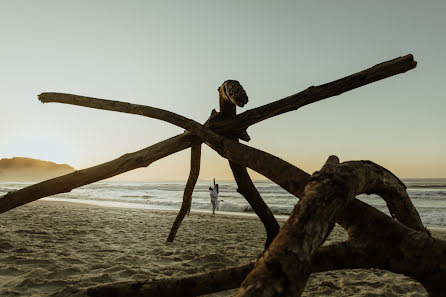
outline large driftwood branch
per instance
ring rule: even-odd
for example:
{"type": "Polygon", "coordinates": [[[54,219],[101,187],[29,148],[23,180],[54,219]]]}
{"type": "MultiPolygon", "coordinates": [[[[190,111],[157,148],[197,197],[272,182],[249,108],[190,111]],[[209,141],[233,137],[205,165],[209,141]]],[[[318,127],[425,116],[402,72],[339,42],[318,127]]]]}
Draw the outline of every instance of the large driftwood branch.
{"type": "MultiPolygon", "coordinates": [[[[358,195],[364,193],[370,194],[395,193],[394,188],[401,188],[401,181],[387,170],[371,162],[356,161],[339,164],[337,157],[331,156],[319,173],[313,174],[306,186],[303,196],[294,209],[290,217],[269,247],[257,262],[254,268],[244,281],[235,296],[299,296],[302,291],[311,272],[311,262],[313,256],[329,234],[337,218],[351,201],[358,195]]],[[[392,197],[396,201],[404,200],[406,197],[392,197]]],[[[410,217],[408,224],[419,224],[412,221],[413,217],[410,217]]]]}
{"type": "MultiPolygon", "coordinates": [[[[291,216],[272,246],[264,253],[262,259],[276,255],[275,250],[277,246],[291,250],[291,254],[287,253],[280,263],[270,263],[265,272],[274,274],[265,278],[276,277],[300,261],[305,265],[304,270],[308,273],[347,268],[376,268],[385,269],[410,276],[421,282],[432,296],[442,296],[445,284],[439,280],[446,278],[446,242],[433,238],[425,231],[415,231],[399,223],[377,210],[356,199],[348,203],[357,193],[390,193],[401,187],[401,182],[389,171],[373,163],[364,161],[348,162],[336,165],[336,159],[332,158],[322,170],[314,175],[306,188],[304,197],[292,213],[299,209],[300,217],[291,216]],[[329,233],[320,232],[321,228],[315,228],[316,233],[306,232],[307,236],[296,237],[296,230],[307,229],[296,226],[306,221],[318,225],[325,224],[325,230],[330,230],[331,226],[330,219],[335,219],[346,229],[349,235],[349,242],[318,248],[318,242],[322,243],[329,233]],[[313,257],[309,257],[304,251],[316,250],[313,257]],[[336,219],[333,210],[333,205],[340,211],[336,219]],[[292,242],[282,240],[287,237],[293,239],[292,242]],[[301,252],[293,255],[295,248],[301,252]],[[347,204],[343,211],[342,207],[347,204]],[[304,246],[303,250],[298,248],[304,246]]],[[[102,285],[93,289],[100,293],[93,296],[107,296],[108,292],[125,292],[113,296],[124,296],[129,292],[138,292],[139,296],[153,296],[146,293],[159,289],[158,293],[168,292],[165,283],[176,282],[177,286],[182,286],[178,279],[144,282],[144,287],[141,283],[129,282],[102,285]]],[[[244,277],[243,272],[250,264],[228,268],[223,271],[232,282],[225,282],[225,274],[220,277],[220,286],[213,281],[214,290],[208,292],[208,273],[193,276],[197,288],[202,288],[208,293],[231,289],[239,285],[244,277]]],[[[280,286],[291,286],[297,282],[304,286],[305,282],[299,279],[299,275],[290,275],[285,282],[272,282],[277,291],[271,294],[297,296],[280,286]]],[[[195,296],[206,293],[202,292],[187,292],[177,296],[195,296]]],[[[264,290],[270,290],[272,284],[262,283],[264,290]]]]}
{"type": "Polygon", "coordinates": [[[147,167],[152,163],[160,159],[189,147],[192,145],[202,143],[199,138],[187,132],[158,143],[142,150],[132,153],[126,154],[114,160],[96,166],[81,170],[55,178],[38,183],[6,194],[0,198],[0,213],[8,211],[14,208],[36,200],[45,197],[61,193],[69,192],[75,188],[115,176],[140,167],[147,167]]]}
{"type": "Polygon", "coordinates": [[[191,146],[191,163],[189,176],[184,190],[183,199],[181,207],[173,224],[170,232],[167,239],[168,242],[173,242],[174,239],[183,219],[188,211],[190,211],[193,191],[199,175],[200,170],[201,148],[201,144],[191,146]]]}
{"type": "MultiPolygon", "coordinates": [[[[78,171],[68,175],[53,179],[4,195],[0,200],[0,213],[7,211],[16,207],[47,196],[70,191],[75,188],[110,177],[141,167],[147,166],[152,162],[168,155],[191,146],[190,138],[189,140],[190,135],[179,135],[177,136],[140,151],[88,169],[78,171]],[[152,151],[155,151],[154,156],[152,156],[152,151]]],[[[368,77],[379,77],[383,78],[403,72],[401,66],[394,68],[395,61],[413,61],[406,65],[405,71],[412,69],[415,65],[412,56],[410,55],[377,65],[379,71],[380,75],[373,75],[374,67],[360,72],[365,84],[378,80],[375,78],[369,81],[368,77]],[[380,65],[388,65],[388,67],[378,67],[380,65]]],[[[302,171],[298,171],[292,170],[293,174],[289,177],[295,179],[291,183],[289,180],[278,184],[293,194],[300,196],[307,179],[308,175],[302,171]]],[[[101,102],[89,103],[84,96],[79,102],[75,98],[80,96],[71,95],[61,98],[59,93],[44,93],[39,96],[42,102],[59,102],[55,99],[59,98],[63,102],[67,99],[69,104],[93,104],[89,107],[97,108],[101,107],[101,102]]],[[[114,103],[107,109],[117,111],[141,114],[139,110],[132,107],[127,103],[119,102],[121,103],[114,103]],[[122,110],[116,110],[117,107],[122,108],[122,110]]],[[[168,112],[159,113],[159,109],[149,108],[149,110],[145,110],[145,115],[157,118],[162,116],[165,121],[172,113],[168,112]]],[[[185,122],[183,117],[173,114],[174,119],[167,120],[168,122],[182,126],[185,122]]],[[[280,179],[280,173],[268,172],[265,176],[270,176],[274,175],[273,181],[280,179]]],[[[277,158],[273,156],[266,160],[269,164],[274,164],[277,158]]],[[[255,164],[251,168],[259,172],[259,166],[262,164],[255,164]]],[[[232,161],[241,165],[241,158],[234,158],[232,161]]],[[[230,126],[224,125],[227,130],[234,129],[233,122],[230,126]]],[[[339,94],[339,90],[332,90],[332,94],[339,94]]],[[[298,101],[301,96],[296,96],[294,101],[298,101]]],[[[308,104],[304,99],[301,106],[308,104]]],[[[256,160],[249,160],[249,163],[256,163],[256,160]]],[[[247,119],[251,116],[241,116],[247,119]]],[[[242,155],[248,149],[244,148],[242,155]]],[[[285,175],[291,172],[282,172],[285,175]]],[[[343,79],[333,82],[333,83],[342,81],[343,79]]],[[[294,103],[296,108],[299,104],[294,103]]],[[[333,87],[330,82],[329,86],[333,87]]],[[[247,120],[244,122],[251,122],[247,120]]],[[[269,117],[266,113],[265,116],[269,117]]],[[[257,150],[258,153],[262,152],[257,150]]]]}

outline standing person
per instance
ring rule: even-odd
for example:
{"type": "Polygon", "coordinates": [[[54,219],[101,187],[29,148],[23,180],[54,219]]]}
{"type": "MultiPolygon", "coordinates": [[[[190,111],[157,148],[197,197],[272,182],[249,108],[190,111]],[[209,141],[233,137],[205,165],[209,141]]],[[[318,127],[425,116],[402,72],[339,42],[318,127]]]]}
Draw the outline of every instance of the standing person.
{"type": "Polygon", "coordinates": [[[217,209],[218,211],[219,207],[219,199],[218,201],[219,188],[218,190],[219,185],[215,183],[215,177],[213,180],[214,187],[209,187],[211,201],[213,210],[213,214],[215,214],[215,210],[217,209]]]}

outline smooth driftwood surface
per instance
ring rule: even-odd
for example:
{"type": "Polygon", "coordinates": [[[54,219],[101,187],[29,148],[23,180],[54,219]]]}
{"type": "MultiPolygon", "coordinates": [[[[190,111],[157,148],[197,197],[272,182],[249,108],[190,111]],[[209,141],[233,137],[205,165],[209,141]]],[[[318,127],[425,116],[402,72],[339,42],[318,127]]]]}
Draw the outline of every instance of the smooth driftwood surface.
{"type": "MultiPolygon", "coordinates": [[[[192,146],[192,138],[198,143],[200,139],[186,133],[176,136],[134,153],[125,155],[112,161],[33,185],[20,190],[9,193],[0,198],[0,214],[19,206],[41,198],[70,191],[75,188],[120,174],[140,167],[144,167],[159,159],[192,146]]],[[[237,129],[243,130],[243,127],[257,122],[262,118],[268,118],[281,113],[296,109],[313,102],[327,98],[331,95],[338,95],[353,88],[347,83],[355,77],[355,86],[357,87],[407,71],[415,67],[416,63],[411,54],[386,62],[382,63],[360,72],[339,80],[317,87],[312,87],[302,92],[241,114],[237,116],[238,121],[232,120],[228,123],[222,122],[210,122],[209,127],[220,133],[226,131],[237,129]],[[326,90],[324,96],[311,100],[311,90],[326,90]],[[269,112],[270,107],[273,111],[269,112]]],[[[93,98],[57,93],[43,93],[38,98],[43,102],[57,102],[75,104],[72,99],[79,97],[86,99],[81,102],[87,102],[93,98]]],[[[141,114],[136,110],[132,109],[129,104],[120,102],[119,108],[123,108],[122,112],[141,114]]],[[[157,110],[153,109],[149,112],[156,118],[157,110]]],[[[303,190],[303,187],[297,187],[297,190],[303,190]]],[[[89,106],[87,107],[100,108],[97,106],[89,106]]]]}
{"type": "Polygon", "coordinates": [[[173,242],[174,239],[183,219],[188,211],[190,211],[191,206],[192,194],[196,184],[199,174],[200,170],[201,148],[201,144],[191,146],[191,160],[190,171],[189,175],[184,191],[183,195],[183,199],[181,207],[173,224],[170,232],[167,239],[168,242],[173,242]]]}
{"type": "MultiPolygon", "coordinates": [[[[336,157],[331,157],[321,171],[314,174],[305,190],[304,196],[293,211],[292,215],[270,247],[263,255],[253,273],[265,273],[266,282],[257,283],[263,288],[253,292],[253,296],[293,296],[304,288],[306,277],[292,272],[301,271],[305,274],[336,269],[355,268],[376,268],[385,269],[410,276],[420,281],[433,296],[441,296],[434,293],[445,289],[439,280],[445,277],[446,265],[446,242],[433,238],[424,229],[417,231],[407,227],[370,206],[353,198],[362,192],[388,195],[392,192],[403,197],[393,197],[396,201],[405,199],[405,195],[398,194],[401,184],[400,180],[383,167],[368,161],[355,161],[338,164],[336,157]],[[349,242],[318,248],[328,235],[334,219],[349,232],[349,242]],[[264,265],[267,260],[267,267],[263,266],[264,270],[259,269],[258,265],[264,265]],[[273,280],[277,278],[286,277],[283,282],[273,280]],[[280,255],[280,260],[270,261],[280,255]],[[284,255],[283,249],[291,252],[284,255]],[[290,287],[295,289],[290,292],[290,287]]],[[[162,280],[144,282],[144,286],[139,282],[127,282],[102,285],[94,288],[98,294],[93,296],[108,296],[109,291],[117,294],[113,296],[125,296],[129,291],[135,296],[148,296],[155,290],[161,295],[171,291],[165,283],[175,282],[178,286],[182,286],[180,279],[162,280]]],[[[230,289],[238,286],[245,276],[242,272],[250,263],[242,266],[227,268],[224,272],[232,282],[225,282],[225,277],[221,275],[220,284],[213,282],[214,290],[208,291],[208,273],[192,276],[196,281],[195,286],[207,291],[191,292],[187,290],[176,296],[193,296],[230,289]]]]}

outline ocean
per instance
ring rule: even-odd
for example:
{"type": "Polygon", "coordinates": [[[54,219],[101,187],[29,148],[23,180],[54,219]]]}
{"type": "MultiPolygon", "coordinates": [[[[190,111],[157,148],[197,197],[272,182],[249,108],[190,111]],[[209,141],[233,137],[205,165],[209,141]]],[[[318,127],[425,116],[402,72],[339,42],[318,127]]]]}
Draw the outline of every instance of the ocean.
{"type": "MultiPolygon", "coordinates": [[[[130,182],[106,181],[96,183],[78,188],[68,193],[59,194],[43,199],[60,201],[79,202],[111,207],[132,208],[141,208],[167,210],[180,210],[185,182],[130,182]]],[[[446,179],[406,179],[402,181],[406,184],[410,196],[422,219],[424,226],[446,228],[446,179]]],[[[281,216],[287,216],[299,200],[275,184],[267,181],[254,182],[259,192],[274,214],[281,216]]],[[[237,185],[232,181],[219,182],[220,188],[219,199],[224,200],[220,204],[220,211],[225,213],[242,214],[253,214],[252,209],[243,197],[236,192],[237,185]]],[[[192,211],[212,211],[208,189],[212,182],[198,181],[192,196],[192,211]]],[[[388,213],[385,203],[381,198],[375,195],[359,195],[359,199],[383,211],[388,213]]],[[[10,191],[25,187],[32,183],[24,183],[0,182],[0,196],[10,191]]]]}

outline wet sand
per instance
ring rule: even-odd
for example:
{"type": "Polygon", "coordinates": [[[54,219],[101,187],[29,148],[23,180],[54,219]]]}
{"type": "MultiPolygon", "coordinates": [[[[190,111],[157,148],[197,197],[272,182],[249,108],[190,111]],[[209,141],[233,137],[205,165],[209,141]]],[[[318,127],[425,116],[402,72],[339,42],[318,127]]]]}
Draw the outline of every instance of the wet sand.
{"type": "MultiPolygon", "coordinates": [[[[108,282],[179,276],[210,271],[253,261],[261,253],[265,237],[263,227],[256,217],[192,212],[183,222],[173,243],[165,242],[177,212],[136,209],[110,208],[65,202],[37,201],[0,215],[0,296],[85,296],[83,288],[94,285],[108,282]]],[[[303,296],[427,296],[423,287],[412,279],[386,271],[378,270],[344,270],[312,274],[308,282],[303,296]]],[[[341,228],[336,228],[330,237],[329,242],[345,240],[346,236],[341,228]]],[[[446,231],[434,230],[435,237],[446,239],[446,231]]],[[[211,295],[216,296],[231,296],[232,290],[211,295]]]]}

